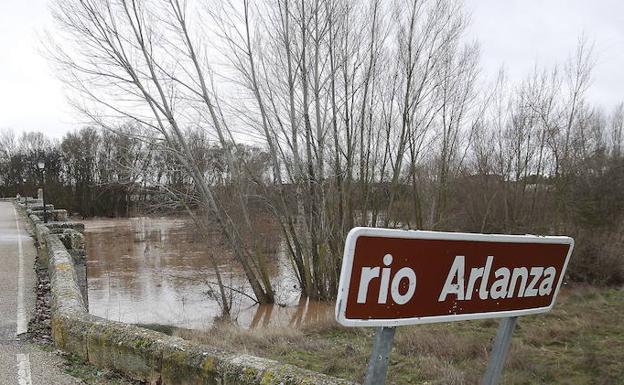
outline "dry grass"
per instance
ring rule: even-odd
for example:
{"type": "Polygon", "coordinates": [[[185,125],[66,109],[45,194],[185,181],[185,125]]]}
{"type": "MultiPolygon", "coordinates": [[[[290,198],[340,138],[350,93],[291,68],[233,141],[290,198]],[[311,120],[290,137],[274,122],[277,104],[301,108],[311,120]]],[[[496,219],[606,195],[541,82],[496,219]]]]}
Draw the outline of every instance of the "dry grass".
{"type": "Polygon", "coordinates": [[[421,356],[418,363],[418,367],[421,368],[421,373],[422,377],[436,379],[431,381],[427,381],[427,384],[461,385],[466,384],[466,377],[463,371],[457,369],[452,362],[442,360],[438,357],[431,355],[424,356],[421,356]]]}
{"type": "MultiPolygon", "coordinates": [[[[594,384],[607,385],[624,383],[624,323],[621,318],[624,313],[624,291],[615,289],[596,289],[589,286],[563,290],[553,313],[523,317],[519,321],[505,370],[504,384],[594,384]]],[[[244,352],[267,357],[339,377],[362,381],[371,347],[374,329],[343,328],[330,319],[311,324],[300,329],[284,328],[265,328],[245,330],[232,325],[222,325],[205,332],[178,330],[177,335],[226,350],[244,352]]],[[[390,366],[388,384],[398,385],[411,384],[434,384],[469,385],[478,383],[487,362],[490,346],[498,324],[498,320],[485,320],[398,328],[390,366]]]]}
{"type": "Polygon", "coordinates": [[[401,354],[406,356],[425,355],[432,355],[436,357],[451,360],[461,360],[483,358],[486,356],[486,351],[488,343],[477,335],[473,334],[465,334],[445,333],[443,328],[435,328],[424,326],[418,328],[413,327],[400,330],[395,341],[396,350],[401,354]]]}

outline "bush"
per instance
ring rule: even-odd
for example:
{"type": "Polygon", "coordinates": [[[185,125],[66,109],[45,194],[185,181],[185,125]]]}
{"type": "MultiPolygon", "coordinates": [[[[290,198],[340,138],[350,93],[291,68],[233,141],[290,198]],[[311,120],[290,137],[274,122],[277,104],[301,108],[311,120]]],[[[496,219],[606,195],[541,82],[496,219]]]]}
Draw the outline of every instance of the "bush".
{"type": "Polygon", "coordinates": [[[605,228],[601,229],[587,230],[580,231],[575,237],[575,250],[568,269],[569,276],[573,281],[584,282],[601,285],[620,285],[624,284],[624,223],[617,227],[609,229],[605,228]]]}

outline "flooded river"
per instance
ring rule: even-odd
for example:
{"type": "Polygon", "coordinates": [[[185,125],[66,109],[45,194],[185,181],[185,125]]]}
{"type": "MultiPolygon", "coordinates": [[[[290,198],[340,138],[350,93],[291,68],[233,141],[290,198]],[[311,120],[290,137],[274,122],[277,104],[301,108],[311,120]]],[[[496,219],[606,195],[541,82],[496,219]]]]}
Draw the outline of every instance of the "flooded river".
{"type": "MultiPolygon", "coordinates": [[[[219,304],[212,298],[210,292],[217,287],[212,284],[216,279],[208,257],[211,253],[217,256],[225,283],[237,291],[250,292],[241,270],[232,257],[226,250],[199,237],[192,222],[184,218],[157,218],[141,217],[120,219],[93,219],[84,221],[86,238],[89,306],[90,313],[112,320],[130,323],[170,325],[183,328],[200,329],[210,327],[220,312],[219,304]]],[[[299,300],[297,282],[280,246],[269,257],[273,259],[271,274],[276,291],[278,305],[260,307],[244,296],[234,294],[233,316],[242,327],[249,327],[299,325],[306,322],[333,317],[333,306],[326,304],[299,300]]],[[[267,241],[279,245],[279,234],[272,234],[267,241]]]]}

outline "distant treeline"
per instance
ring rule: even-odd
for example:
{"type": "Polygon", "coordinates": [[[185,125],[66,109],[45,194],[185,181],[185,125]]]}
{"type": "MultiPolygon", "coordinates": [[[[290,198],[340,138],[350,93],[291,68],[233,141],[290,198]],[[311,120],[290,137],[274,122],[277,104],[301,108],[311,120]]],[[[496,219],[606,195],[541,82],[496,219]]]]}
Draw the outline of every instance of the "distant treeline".
{"type": "MultiPolygon", "coordinates": [[[[624,157],[617,136],[622,124],[623,111],[620,106],[611,117],[606,117],[596,110],[588,123],[593,136],[584,140],[574,139],[574,155],[564,172],[530,172],[538,148],[531,149],[531,142],[519,143],[514,151],[513,136],[504,151],[487,149],[477,136],[467,159],[447,180],[444,195],[446,211],[436,220],[436,203],[439,199],[439,182],[435,172],[435,158],[412,171],[406,168],[398,187],[382,180],[368,182],[364,189],[350,188],[350,202],[354,224],[381,226],[496,233],[570,234],[576,238],[576,250],[571,275],[575,280],[611,284],[623,283],[624,211],[624,157]],[[409,183],[416,174],[417,184],[409,183]],[[480,145],[484,146],[482,153],[477,152],[480,145]]],[[[40,133],[26,133],[19,135],[7,130],[0,132],[0,196],[35,195],[41,184],[41,175],[36,164],[42,159],[46,164],[45,178],[47,198],[60,207],[68,208],[72,214],[83,216],[128,216],[140,212],[177,213],[196,210],[194,181],[183,170],[176,158],[169,156],[158,140],[136,126],[126,125],[113,131],[88,127],[66,135],[60,140],[53,140],[40,133]]],[[[259,147],[238,144],[231,149],[245,165],[246,194],[253,217],[272,215],[269,203],[280,193],[294,214],[297,210],[297,185],[273,181],[268,154],[259,147]]],[[[231,199],[236,179],[230,171],[222,148],[210,141],[204,130],[194,129],[187,132],[196,165],[215,192],[220,204],[235,213],[239,203],[231,199]]],[[[352,185],[361,186],[362,180],[353,180],[352,185]]],[[[234,214],[233,219],[237,222],[244,220],[234,214]]]]}
{"type": "Polygon", "coordinates": [[[129,143],[128,138],[95,130],[91,128],[86,128],[78,132],[68,134],[61,140],[53,140],[38,132],[34,132],[17,135],[11,131],[3,131],[0,136],[1,145],[0,160],[0,194],[4,196],[13,196],[17,195],[37,196],[37,189],[41,187],[42,176],[37,167],[37,163],[42,160],[45,164],[45,177],[46,197],[48,201],[82,216],[119,216],[128,215],[133,206],[130,197],[136,189],[132,174],[127,172],[125,167],[121,166],[119,160],[128,154],[123,154],[129,143]]]}
{"type": "MultiPolygon", "coordinates": [[[[42,176],[37,167],[39,161],[45,162],[45,184],[47,200],[60,207],[67,208],[71,214],[84,217],[101,216],[117,217],[152,212],[167,213],[183,211],[185,207],[166,197],[171,194],[191,188],[191,182],[180,170],[176,160],[160,149],[157,139],[140,135],[140,128],[127,125],[112,131],[87,127],[65,135],[61,140],[52,139],[39,132],[31,132],[18,135],[10,130],[0,131],[0,196],[36,196],[42,176]]],[[[209,143],[206,136],[197,131],[188,135],[195,135],[193,143],[205,176],[214,185],[226,186],[225,180],[229,179],[227,167],[223,158],[223,150],[209,143]]],[[[259,174],[266,170],[266,156],[259,149],[249,146],[238,146],[239,154],[258,164],[259,174]]],[[[190,207],[194,207],[193,202],[188,202],[190,207]]]]}

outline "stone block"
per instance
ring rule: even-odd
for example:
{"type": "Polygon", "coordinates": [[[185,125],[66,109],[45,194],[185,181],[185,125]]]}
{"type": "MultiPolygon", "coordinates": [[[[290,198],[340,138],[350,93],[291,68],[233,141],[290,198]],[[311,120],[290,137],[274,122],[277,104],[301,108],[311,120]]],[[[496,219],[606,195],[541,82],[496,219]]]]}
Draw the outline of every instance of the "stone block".
{"type": "Polygon", "coordinates": [[[65,247],[70,251],[85,251],[85,237],[81,232],[77,231],[72,228],[61,228],[62,231],[57,234],[59,238],[65,247]]]}
{"type": "Polygon", "coordinates": [[[89,361],[95,365],[120,371],[134,379],[151,383],[156,383],[160,380],[161,353],[163,342],[159,333],[131,325],[110,321],[101,320],[92,323],[87,338],[87,347],[89,354],[89,361]]]}
{"type": "Polygon", "coordinates": [[[66,229],[72,229],[77,231],[83,233],[85,228],[84,224],[80,222],[67,221],[65,222],[51,222],[47,224],[47,225],[52,233],[62,233],[66,229]]]}
{"type": "Polygon", "coordinates": [[[29,218],[33,223],[34,225],[43,223],[43,221],[37,216],[33,214],[29,214],[29,218]]]}
{"type": "MultiPolygon", "coordinates": [[[[50,210],[47,210],[46,214],[48,218],[48,221],[55,221],[62,222],[67,221],[68,217],[68,215],[67,210],[61,209],[54,209],[50,210]]],[[[44,211],[42,210],[29,210],[32,214],[36,215],[40,218],[44,219],[44,211]]]]}
{"type": "MultiPolygon", "coordinates": [[[[31,211],[43,211],[43,204],[41,203],[35,203],[27,205],[29,206],[26,208],[31,211]]],[[[46,209],[47,211],[51,211],[54,210],[54,205],[50,204],[46,204],[46,209]]]]}
{"type": "Polygon", "coordinates": [[[73,259],[56,234],[50,234],[45,237],[46,250],[47,249],[49,271],[51,286],[51,306],[53,312],[60,309],[77,311],[86,313],[86,307],[81,293],[79,287],[77,277],[75,271],[73,259]]]}
{"type": "Polygon", "coordinates": [[[52,337],[56,346],[60,349],[77,355],[88,362],[87,338],[91,326],[90,317],[87,313],[74,312],[56,311],[52,313],[51,321],[52,337]]]}
{"type": "Polygon", "coordinates": [[[217,385],[222,385],[222,377],[218,370],[217,361],[229,354],[205,346],[195,345],[186,341],[180,341],[168,340],[164,347],[162,355],[161,380],[163,384],[196,385],[196,384],[217,385]]]}

